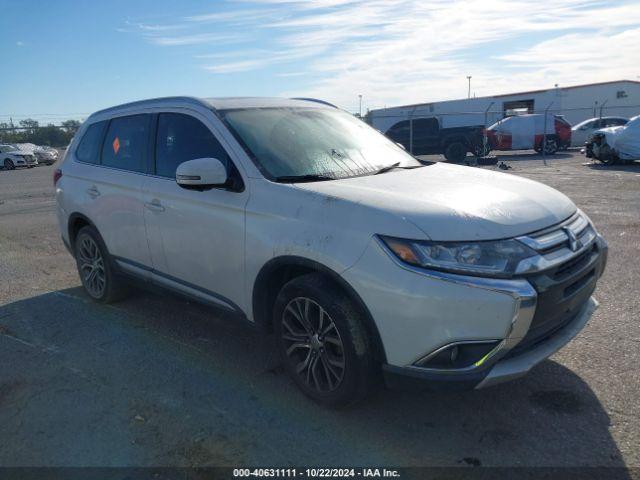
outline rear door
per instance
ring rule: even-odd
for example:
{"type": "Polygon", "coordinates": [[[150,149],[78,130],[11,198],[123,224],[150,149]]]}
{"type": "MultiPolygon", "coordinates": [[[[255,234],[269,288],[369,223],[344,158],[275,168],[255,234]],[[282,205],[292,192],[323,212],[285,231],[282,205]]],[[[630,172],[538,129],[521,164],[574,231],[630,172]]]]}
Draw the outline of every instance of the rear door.
{"type": "Polygon", "coordinates": [[[197,112],[183,110],[159,113],[155,118],[155,160],[153,174],[146,179],[143,189],[145,206],[144,213],[148,242],[152,257],[154,281],[168,287],[176,289],[232,309],[243,300],[241,296],[244,291],[244,241],[245,227],[244,216],[248,195],[241,177],[221,139],[209,125],[209,120],[197,112]],[[228,175],[235,180],[225,188],[215,188],[202,191],[183,188],[175,182],[176,167],[183,162],[197,158],[216,158],[226,164],[228,175]]]}
{"type": "Polygon", "coordinates": [[[143,217],[142,186],[147,170],[150,115],[145,114],[118,117],[89,126],[80,142],[75,154],[77,163],[73,170],[82,203],[80,210],[95,224],[105,242],[110,254],[115,257],[120,265],[124,265],[138,273],[143,273],[150,264],[150,258],[143,217]]]}

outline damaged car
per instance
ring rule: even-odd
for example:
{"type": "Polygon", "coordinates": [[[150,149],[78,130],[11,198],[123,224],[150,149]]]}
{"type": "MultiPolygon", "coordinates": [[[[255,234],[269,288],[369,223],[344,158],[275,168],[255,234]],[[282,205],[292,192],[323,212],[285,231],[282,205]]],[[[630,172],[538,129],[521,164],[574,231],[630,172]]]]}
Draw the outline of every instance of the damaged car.
{"type": "Polygon", "coordinates": [[[487,136],[490,149],[503,151],[516,150],[526,150],[533,149],[538,153],[555,154],[558,150],[568,147],[571,143],[571,125],[560,116],[548,114],[521,114],[523,115],[510,116],[498,121],[487,129],[487,136]]]}
{"type": "Polygon", "coordinates": [[[596,159],[607,165],[629,162],[640,160],[640,114],[630,119],[626,125],[605,128],[598,130],[590,137],[585,146],[585,153],[587,157],[596,159]]]}

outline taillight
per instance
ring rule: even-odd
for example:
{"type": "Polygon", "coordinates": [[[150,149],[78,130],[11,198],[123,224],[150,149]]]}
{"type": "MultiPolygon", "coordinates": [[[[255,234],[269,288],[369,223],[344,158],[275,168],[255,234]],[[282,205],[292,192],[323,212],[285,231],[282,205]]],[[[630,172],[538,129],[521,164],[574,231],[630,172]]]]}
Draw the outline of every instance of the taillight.
{"type": "Polygon", "coordinates": [[[61,177],[62,177],[63,173],[61,169],[56,169],[53,174],[53,180],[54,188],[61,177]]]}

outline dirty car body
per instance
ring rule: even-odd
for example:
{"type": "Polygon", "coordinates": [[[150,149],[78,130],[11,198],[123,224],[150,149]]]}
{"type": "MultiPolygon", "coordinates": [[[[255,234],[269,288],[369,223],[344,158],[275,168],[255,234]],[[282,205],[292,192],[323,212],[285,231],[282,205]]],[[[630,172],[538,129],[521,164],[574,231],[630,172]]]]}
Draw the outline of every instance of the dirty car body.
{"type": "MultiPolygon", "coordinates": [[[[103,279],[107,284],[123,274],[237,313],[268,333],[275,330],[286,369],[304,392],[318,402],[334,406],[352,402],[369,394],[380,372],[391,386],[480,388],[521,376],[573,338],[585,325],[597,304],[591,296],[606,264],[607,246],[587,216],[560,192],[539,183],[510,175],[440,163],[422,164],[392,142],[346,112],[320,101],[276,99],[199,99],[181,97],[137,102],[95,113],[81,127],[55,177],[58,218],[63,239],[76,259],[86,289],[102,261],[109,264],[103,279]],[[210,153],[180,154],[204,136],[210,137],[210,153]],[[84,241],[95,244],[101,260],[84,261],[84,241]],[[183,163],[166,170],[163,162],[182,156],[183,163]],[[187,116],[190,128],[179,128],[176,115],[187,116]],[[131,136],[122,125],[135,125],[131,136]],[[95,151],[85,145],[94,141],[95,151]]],[[[109,294],[89,290],[91,296],[102,302],[109,294]]]]}

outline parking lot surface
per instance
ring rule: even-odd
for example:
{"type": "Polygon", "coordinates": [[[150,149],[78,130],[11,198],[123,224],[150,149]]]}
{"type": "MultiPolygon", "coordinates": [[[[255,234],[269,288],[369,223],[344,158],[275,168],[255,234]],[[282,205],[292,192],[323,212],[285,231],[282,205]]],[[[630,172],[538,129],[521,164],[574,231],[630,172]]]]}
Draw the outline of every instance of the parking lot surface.
{"type": "Polygon", "coordinates": [[[609,266],[595,294],[601,305],[583,332],[569,345],[520,380],[485,390],[459,393],[412,393],[384,391],[354,408],[337,411],[321,408],[304,397],[284,374],[270,342],[234,318],[181,299],[140,291],[112,307],[92,303],[82,292],[73,261],[61,243],[55,217],[51,167],[0,172],[0,466],[174,466],[237,465],[534,466],[640,466],[640,165],[605,167],[584,164],[587,160],[576,153],[561,153],[550,158],[546,167],[538,155],[501,155],[512,168],[504,172],[538,180],[566,193],[591,217],[610,244],[609,266]]]}

